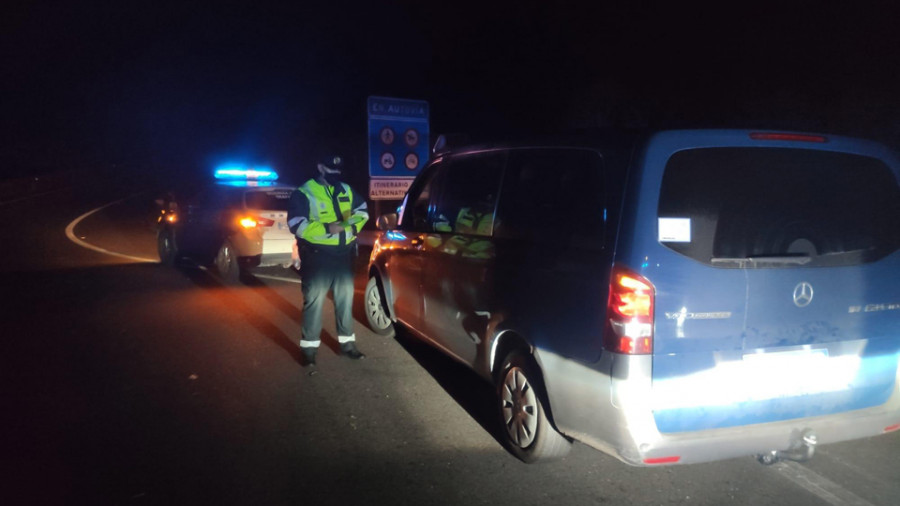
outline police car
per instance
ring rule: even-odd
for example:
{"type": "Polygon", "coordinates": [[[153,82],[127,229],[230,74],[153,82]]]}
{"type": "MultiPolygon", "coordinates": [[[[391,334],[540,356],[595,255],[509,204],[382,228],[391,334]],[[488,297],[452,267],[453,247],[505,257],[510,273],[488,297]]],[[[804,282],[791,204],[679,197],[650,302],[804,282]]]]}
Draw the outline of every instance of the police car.
{"type": "Polygon", "coordinates": [[[295,241],[287,225],[287,207],[291,192],[297,187],[277,182],[278,175],[273,169],[236,166],[216,168],[214,181],[197,184],[186,183],[180,188],[170,191],[156,202],[160,209],[157,232],[158,253],[162,264],[175,265],[186,258],[201,264],[212,264],[222,279],[229,283],[237,282],[246,269],[257,266],[290,265],[295,241]]]}

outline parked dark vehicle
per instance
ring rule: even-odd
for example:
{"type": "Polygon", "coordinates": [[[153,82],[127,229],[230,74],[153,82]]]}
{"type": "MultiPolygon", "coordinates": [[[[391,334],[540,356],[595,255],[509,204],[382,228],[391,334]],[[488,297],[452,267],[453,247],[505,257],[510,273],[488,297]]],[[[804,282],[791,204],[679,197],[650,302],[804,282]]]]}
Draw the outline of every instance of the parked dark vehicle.
{"type": "Polygon", "coordinates": [[[756,454],[763,463],[811,457],[816,446],[900,430],[900,393],[897,380],[900,351],[900,196],[900,162],[894,153],[874,142],[835,136],[731,130],[663,131],[625,142],[600,136],[588,143],[471,146],[438,151],[408,191],[398,213],[378,217],[382,234],[372,250],[365,301],[370,327],[388,335],[398,323],[495,384],[509,450],[525,462],[562,456],[576,439],[636,466],[687,464],[756,454]]]}

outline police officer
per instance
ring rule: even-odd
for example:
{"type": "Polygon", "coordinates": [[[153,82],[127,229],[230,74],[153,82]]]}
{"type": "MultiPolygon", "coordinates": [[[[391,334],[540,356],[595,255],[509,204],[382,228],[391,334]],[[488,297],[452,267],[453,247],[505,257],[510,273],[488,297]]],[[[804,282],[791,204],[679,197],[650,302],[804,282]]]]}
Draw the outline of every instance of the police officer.
{"type": "Polygon", "coordinates": [[[357,253],[357,241],[358,235],[369,216],[366,201],[347,184],[340,180],[343,163],[341,155],[330,153],[317,159],[317,177],[310,179],[292,193],[288,211],[288,226],[297,238],[301,267],[303,302],[303,319],[300,346],[308,365],[315,366],[322,327],[322,306],[329,290],[333,292],[338,338],[342,355],[356,360],[366,356],[356,348],[352,312],[352,301],[354,292],[353,261],[357,253]]]}

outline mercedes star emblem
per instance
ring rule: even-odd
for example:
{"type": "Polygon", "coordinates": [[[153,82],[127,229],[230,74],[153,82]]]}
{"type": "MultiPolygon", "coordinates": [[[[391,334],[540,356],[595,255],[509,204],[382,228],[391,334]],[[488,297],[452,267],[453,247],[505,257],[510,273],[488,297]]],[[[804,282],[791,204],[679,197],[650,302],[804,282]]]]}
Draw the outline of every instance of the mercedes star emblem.
{"type": "Polygon", "coordinates": [[[812,285],[809,283],[804,281],[795,286],[793,293],[793,298],[794,304],[798,307],[804,307],[809,305],[813,299],[814,293],[812,285]]]}

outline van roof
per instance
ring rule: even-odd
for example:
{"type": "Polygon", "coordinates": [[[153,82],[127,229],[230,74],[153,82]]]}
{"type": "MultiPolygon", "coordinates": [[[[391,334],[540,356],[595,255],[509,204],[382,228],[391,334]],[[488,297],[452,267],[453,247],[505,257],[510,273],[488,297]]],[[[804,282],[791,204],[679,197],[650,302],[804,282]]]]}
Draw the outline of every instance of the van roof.
{"type": "Polygon", "coordinates": [[[599,129],[587,129],[575,131],[547,134],[540,134],[511,137],[507,136],[497,136],[486,138],[475,139],[465,134],[443,134],[439,136],[432,151],[433,157],[438,157],[447,154],[452,154],[499,149],[531,147],[577,147],[598,149],[633,144],[636,139],[647,135],[652,132],[644,130],[599,129]]]}

